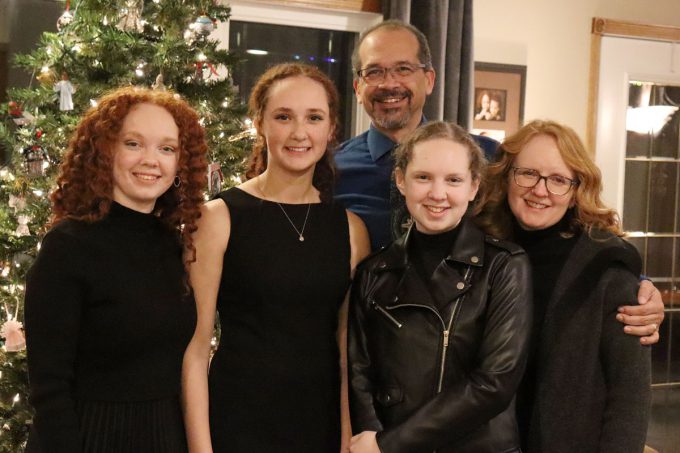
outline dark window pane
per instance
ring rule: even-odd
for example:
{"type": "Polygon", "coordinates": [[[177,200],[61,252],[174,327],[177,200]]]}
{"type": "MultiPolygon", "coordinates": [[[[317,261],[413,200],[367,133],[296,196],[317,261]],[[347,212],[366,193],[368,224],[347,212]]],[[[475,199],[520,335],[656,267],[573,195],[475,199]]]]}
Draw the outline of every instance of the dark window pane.
{"type": "Polygon", "coordinates": [[[670,238],[648,237],[645,273],[651,278],[664,278],[669,280],[672,275],[672,267],[674,238],[670,238]]]}
{"type": "Polygon", "coordinates": [[[670,233],[674,231],[676,184],[677,163],[673,162],[653,162],[651,165],[651,175],[649,205],[649,220],[648,231],[660,233],[670,233]]]}
{"type": "Polygon", "coordinates": [[[680,113],[676,111],[671,117],[671,118],[663,127],[657,135],[652,138],[652,156],[657,157],[677,158],[678,154],[678,142],[680,118],[680,113]]]}
{"type": "Polygon", "coordinates": [[[342,141],[351,137],[352,109],[353,90],[352,86],[351,55],[356,34],[349,32],[235,21],[230,21],[229,38],[230,49],[245,60],[233,70],[232,78],[239,89],[241,100],[246,103],[257,78],[267,69],[276,64],[286,62],[302,62],[314,65],[323,70],[335,83],[340,95],[340,112],[341,130],[338,134],[338,139],[342,141]]]}
{"type": "MultiPolygon", "coordinates": [[[[657,134],[653,136],[652,151],[652,156],[678,158],[678,139],[680,118],[680,114],[677,110],[671,114],[670,118],[660,118],[666,121],[657,134]]],[[[661,85],[654,85],[651,94],[650,105],[677,107],[680,103],[680,87],[661,85]]]]}
{"type": "Polygon", "coordinates": [[[652,140],[649,134],[645,133],[640,133],[633,131],[627,131],[626,142],[626,157],[649,157],[652,140]]]}
{"type": "Polygon", "coordinates": [[[669,324],[670,330],[669,334],[670,338],[669,344],[670,352],[669,356],[670,358],[670,369],[669,380],[672,382],[680,382],[680,341],[677,342],[676,335],[680,335],[680,313],[676,312],[667,312],[663,324],[669,324]]]}
{"type": "Polygon", "coordinates": [[[625,191],[623,211],[622,216],[623,222],[623,226],[626,231],[646,231],[647,184],[649,163],[645,162],[627,161],[625,169],[625,191]]]}

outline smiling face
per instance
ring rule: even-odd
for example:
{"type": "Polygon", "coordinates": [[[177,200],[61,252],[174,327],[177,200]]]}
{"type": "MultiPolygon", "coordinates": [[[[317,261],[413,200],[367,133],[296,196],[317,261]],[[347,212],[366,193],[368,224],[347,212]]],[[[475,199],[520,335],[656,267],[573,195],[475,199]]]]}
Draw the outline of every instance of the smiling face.
{"type": "Polygon", "coordinates": [[[486,93],[484,93],[481,98],[481,110],[483,111],[487,111],[489,110],[490,98],[488,94],[486,93]]]}
{"type": "Polygon", "coordinates": [[[306,76],[296,76],[280,80],[274,83],[269,90],[261,122],[257,127],[261,135],[265,138],[268,155],[267,169],[281,168],[295,173],[313,171],[315,165],[323,156],[333,132],[329,112],[328,96],[322,84],[306,76]]]}
{"type": "Polygon", "coordinates": [[[498,100],[494,99],[493,98],[490,102],[489,107],[489,112],[492,118],[497,119],[498,116],[500,112],[500,104],[498,100]]]}
{"type": "Polygon", "coordinates": [[[467,210],[469,202],[474,200],[480,182],[473,178],[471,173],[469,151],[466,146],[444,138],[435,138],[414,144],[411,158],[404,172],[397,168],[395,174],[397,186],[405,198],[407,207],[415,222],[417,230],[426,234],[436,234],[449,231],[456,227],[467,210]]]}
{"type": "MultiPolygon", "coordinates": [[[[568,208],[573,205],[574,190],[570,190],[567,194],[560,196],[552,194],[547,191],[545,180],[541,179],[534,188],[523,188],[514,183],[512,170],[508,177],[508,202],[513,214],[522,228],[526,230],[540,230],[548,228],[558,223],[565,214],[568,208]]],[[[513,166],[537,170],[543,176],[558,175],[574,180],[575,176],[573,172],[566,164],[562,158],[555,139],[548,135],[537,135],[529,141],[514,159],[513,166]]]]}
{"type": "Polygon", "coordinates": [[[169,189],[177,172],[177,165],[179,157],[179,130],[171,114],[165,109],[154,104],[142,103],[132,107],[123,122],[122,127],[114,147],[113,170],[113,200],[131,209],[142,212],[151,212],[158,198],[169,189]]]}
{"type": "MultiPolygon", "coordinates": [[[[424,104],[427,96],[432,92],[435,76],[434,71],[419,69],[408,79],[396,80],[390,75],[386,75],[385,80],[377,86],[369,86],[361,79],[354,80],[354,87],[358,102],[362,104],[376,128],[388,134],[402,131],[406,133],[413,131],[420,123],[424,104]]],[[[362,69],[373,67],[390,68],[401,63],[420,64],[418,57],[419,45],[416,37],[407,30],[382,28],[369,34],[360,45],[359,54],[362,69]]]]}

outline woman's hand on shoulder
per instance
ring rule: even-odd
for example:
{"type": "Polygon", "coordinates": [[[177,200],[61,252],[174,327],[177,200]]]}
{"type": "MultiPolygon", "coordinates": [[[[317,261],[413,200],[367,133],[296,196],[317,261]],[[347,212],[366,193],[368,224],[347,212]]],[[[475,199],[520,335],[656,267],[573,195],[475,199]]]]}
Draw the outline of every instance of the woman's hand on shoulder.
{"type": "Polygon", "coordinates": [[[347,210],[350,237],[351,255],[351,263],[352,275],[359,262],[365,258],[370,252],[370,244],[368,231],[364,223],[359,216],[347,210]]]}

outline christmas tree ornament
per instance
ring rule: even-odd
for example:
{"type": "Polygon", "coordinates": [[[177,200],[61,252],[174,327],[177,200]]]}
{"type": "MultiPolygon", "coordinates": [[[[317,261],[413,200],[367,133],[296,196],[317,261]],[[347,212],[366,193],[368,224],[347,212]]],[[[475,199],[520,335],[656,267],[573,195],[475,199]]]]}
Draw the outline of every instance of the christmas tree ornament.
{"type": "Polygon", "coordinates": [[[220,165],[216,162],[208,164],[208,193],[211,197],[219,193],[221,189],[224,178],[220,165]]]}
{"type": "Polygon", "coordinates": [[[53,90],[59,93],[59,109],[62,111],[70,111],[74,109],[73,101],[72,96],[76,91],[75,87],[69,80],[68,74],[64,70],[61,76],[61,80],[54,85],[53,90]]]}
{"type": "Polygon", "coordinates": [[[23,113],[21,106],[16,102],[14,101],[9,101],[8,104],[8,114],[13,118],[21,117],[23,113]]]}
{"type": "Polygon", "coordinates": [[[9,352],[18,352],[24,350],[26,345],[25,338],[23,331],[23,324],[13,319],[8,319],[2,326],[0,329],[0,334],[5,340],[4,349],[9,352]]]}
{"type": "Polygon", "coordinates": [[[28,227],[28,224],[30,220],[30,216],[23,214],[17,216],[18,225],[15,231],[15,235],[18,237],[26,236],[30,236],[30,231],[28,227]]]}
{"type": "Polygon", "coordinates": [[[33,178],[42,177],[44,176],[45,164],[47,160],[47,154],[40,145],[36,144],[29,147],[24,150],[25,163],[26,171],[29,177],[33,178]]]}
{"type": "Polygon", "coordinates": [[[214,22],[206,15],[200,15],[196,20],[190,27],[197,35],[204,37],[208,36],[215,28],[214,22]]]}
{"type": "Polygon", "coordinates": [[[19,195],[20,196],[15,196],[14,194],[10,194],[8,203],[9,207],[13,208],[15,213],[22,211],[26,208],[26,200],[23,196],[19,195]]]}
{"type": "Polygon", "coordinates": [[[154,83],[152,85],[152,89],[158,91],[166,91],[166,86],[164,85],[164,81],[162,73],[159,73],[156,78],[154,83]]]}
{"type": "Polygon", "coordinates": [[[142,21],[143,0],[125,0],[122,7],[120,9],[120,13],[119,20],[116,27],[122,31],[131,32],[142,32],[144,28],[142,21]]]}
{"type": "Polygon", "coordinates": [[[23,111],[22,107],[18,103],[14,101],[10,101],[8,104],[8,113],[9,115],[17,126],[24,126],[31,123],[35,120],[35,117],[29,113],[23,111]]]}
{"type": "Polygon", "coordinates": [[[49,87],[53,86],[57,79],[55,71],[46,66],[45,66],[36,77],[40,84],[44,86],[49,87]]]}
{"type": "Polygon", "coordinates": [[[62,14],[58,19],[56,25],[59,32],[65,27],[69,25],[73,21],[74,17],[70,10],[70,0],[67,0],[66,3],[65,10],[62,14]]]}

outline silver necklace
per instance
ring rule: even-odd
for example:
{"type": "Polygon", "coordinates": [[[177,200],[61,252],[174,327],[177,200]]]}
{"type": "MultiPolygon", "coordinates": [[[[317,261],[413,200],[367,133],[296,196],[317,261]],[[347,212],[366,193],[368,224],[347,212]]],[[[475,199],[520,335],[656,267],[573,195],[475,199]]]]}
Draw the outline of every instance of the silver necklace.
{"type": "Polygon", "coordinates": [[[308,206],[305,218],[303,224],[302,229],[298,231],[298,229],[293,222],[283,207],[279,202],[275,202],[279,207],[291,225],[298,235],[299,241],[303,242],[305,240],[303,235],[306,225],[309,214],[310,213],[311,203],[308,203],[308,206]]]}
{"type": "MultiPolygon", "coordinates": [[[[296,232],[298,234],[298,238],[300,242],[304,242],[304,232],[310,211],[311,207],[311,203],[308,203],[308,206],[305,218],[303,224],[301,231],[297,228],[281,204],[280,202],[274,201],[279,207],[284,214],[290,224],[296,232]]],[[[269,199],[269,198],[259,183],[261,182],[261,178],[258,178],[257,185],[258,189],[264,197],[265,199],[269,199]]]]}

